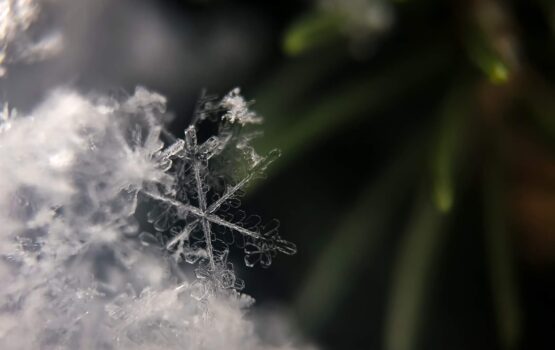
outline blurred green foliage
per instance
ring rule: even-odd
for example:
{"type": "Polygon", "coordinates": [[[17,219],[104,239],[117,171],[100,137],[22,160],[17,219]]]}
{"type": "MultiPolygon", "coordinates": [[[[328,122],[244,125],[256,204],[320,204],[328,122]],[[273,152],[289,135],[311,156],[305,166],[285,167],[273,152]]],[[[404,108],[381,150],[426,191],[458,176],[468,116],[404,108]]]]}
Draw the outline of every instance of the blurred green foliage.
{"type": "MultiPolygon", "coordinates": [[[[515,241],[552,245],[554,240],[541,240],[542,235],[554,233],[547,216],[533,217],[517,208],[537,205],[515,194],[539,177],[553,179],[555,128],[555,23],[555,3],[547,0],[527,1],[482,0],[468,1],[404,1],[366,0],[367,4],[380,1],[396,18],[389,32],[369,33],[355,39],[346,27],[352,19],[342,13],[328,12],[317,6],[292,22],[284,34],[283,50],[290,57],[259,90],[256,107],[267,118],[266,135],[258,144],[263,151],[276,146],[283,150],[283,157],[271,171],[283,171],[337,133],[364,125],[381,115],[382,110],[401,105],[413,95],[423,96],[436,105],[435,112],[423,117],[406,110],[399,122],[400,129],[407,118],[422,118],[422,127],[414,130],[412,138],[397,140],[403,150],[393,154],[385,170],[376,170],[380,175],[359,186],[358,193],[335,228],[331,229],[299,290],[295,308],[302,326],[313,334],[319,334],[331,321],[343,298],[350,293],[362,273],[361,260],[370,260],[390,233],[392,222],[401,221],[402,231],[395,246],[394,261],[388,273],[389,286],[381,344],[388,350],[421,349],[420,337],[438,268],[442,263],[442,249],[453,231],[453,215],[462,216],[471,211],[465,198],[469,187],[479,188],[482,196],[470,202],[482,211],[484,241],[475,243],[477,251],[484,247],[487,255],[492,307],[496,314],[498,347],[505,349],[523,348],[523,312],[520,300],[515,241]],[[546,153],[535,163],[541,171],[521,177],[526,159],[531,157],[523,142],[546,153]],[[404,197],[412,197],[410,208],[404,217],[397,217],[404,197]],[[429,89],[430,81],[447,89],[429,89]],[[538,13],[543,23],[533,22],[538,13]]],[[[541,203],[543,212],[555,214],[555,193],[552,182],[542,180],[547,197],[541,203]]],[[[524,251],[519,256],[550,265],[555,254],[539,257],[524,251]]],[[[357,162],[367,162],[364,149],[344,151],[357,162]]],[[[368,12],[368,19],[381,14],[368,12]]],[[[345,7],[356,1],[343,1],[345,7]]]]}

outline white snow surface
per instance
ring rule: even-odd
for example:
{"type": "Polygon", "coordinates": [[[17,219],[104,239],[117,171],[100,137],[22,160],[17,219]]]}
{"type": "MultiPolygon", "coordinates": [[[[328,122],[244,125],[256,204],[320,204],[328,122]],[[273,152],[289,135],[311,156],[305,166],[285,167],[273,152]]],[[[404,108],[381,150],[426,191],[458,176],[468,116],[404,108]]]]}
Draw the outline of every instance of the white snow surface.
{"type": "Polygon", "coordinates": [[[172,259],[165,257],[158,246],[137,239],[139,227],[133,216],[137,207],[137,194],[143,187],[153,183],[160,187],[171,186],[174,180],[160,167],[162,116],[165,111],[165,97],[138,87],[133,95],[120,99],[103,96],[85,96],[69,89],[57,89],[29,115],[24,116],[5,110],[0,121],[0,316],[0,349],[294,349],[294,337],[280,334],[277,339],[261,340],[255,327],[274,327],[274,324],[258,324],[245,313],[254,299],[235,291],[214,295],[201,302],[191,297],[193,282],[172,259]]]}

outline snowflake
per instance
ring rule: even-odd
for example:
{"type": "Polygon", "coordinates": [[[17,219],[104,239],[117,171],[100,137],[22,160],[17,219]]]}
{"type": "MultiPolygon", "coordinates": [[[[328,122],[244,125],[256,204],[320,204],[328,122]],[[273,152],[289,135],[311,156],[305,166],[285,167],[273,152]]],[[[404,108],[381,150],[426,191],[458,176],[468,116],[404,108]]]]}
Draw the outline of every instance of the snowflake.
{"type": "Polygon", "coordinates": [[[165,247],[176,258],[198,266],[195,271],[198,281],[196,296],[200,300],[221,290],[241,290],[245,283],[236,277],[232,265],[228,260],[229,248],[234,244],[243,248],[245,253],[244,261],[247,266],[251,267],[258,263],[264,267],[269,266],[274,256],[279,252],[289,255],[296,253],[295,245],[279,237],[277,220],[261,226],[259,217],[254,216],[248,217],[238,210],[231,214],[230,210],[239,208],[239,199],[244,193],[245,188],[264,173],[266,169],[279,155],[279,151],[273,150],[265,156],[258,155],[248,143],[254,135],[242,132],[245,125],[257,123],[261,120],[247,109],[248,105],[239,94],[239,90],[235,89],[218,102],[212,97],[204,97],[199,104],[194,121],[185,131],[184,139],[174,139],[173,144],[160,154],[159,158],[177,182],[169,192],[153,187],[143,190],[144,194],[158,202],[157,208],[149,213],[149,220],[158,233],[154,238],[151,234],[143,234],[143,240],[161,239],[165,247]],[[218,129],[212,135],[199,142],[199,132],[203,129],[218,129]]]}

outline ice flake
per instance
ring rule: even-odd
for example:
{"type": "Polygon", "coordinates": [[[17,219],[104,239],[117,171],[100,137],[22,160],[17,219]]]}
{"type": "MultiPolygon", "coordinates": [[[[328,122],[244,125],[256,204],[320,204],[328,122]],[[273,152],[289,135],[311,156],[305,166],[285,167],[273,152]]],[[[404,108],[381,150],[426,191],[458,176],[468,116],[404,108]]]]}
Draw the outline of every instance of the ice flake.
{"type": "Polygon", "coordinates": [[[249,110],[250,103],[245,100],[240,94],[240,88],[236,88],[231,91],[223,98],[220,105],[228,111],[222,116],[222,120],[226,120],[232,123],[238,123],[242,125],[251,124],[260,124],[263,120],[258,116],[254,112],[249,110]]]}
{"type": "Polygon", "coordinates": [[[173,155],[173,165],[170,171],[176,179],[176,185],[170,193],[154,190],[142,190],[145,194],[159,203],[159,207],[150,212],[149,219],[165,240],[165,247],[178,259],[197,264],[196,275],[201,284],[199,298],[204,298],[224,289],[241,290],[245,284],[233,274],[233,266],[227,260],[230,248],[234,243],[244,249],[246,266],[252,266],[259,263],[266,268],[278,252],[290,255],[296,252],[296,245],[280,238],[275,220],[271,225],[262,226],[256,217],[246,217],[240,212],[230,216],[230,208],[237,208],[240,203],[239,199],[248,185],[263,174],[266,169],[279,155],[279,151],[274,150],[263,156],[257,154],[249,144],[252,135],[243,135],[241,128],[245,124],[260,121],[255,113],[248,110],[246,102],[239,94],[239,89],[234,89],[218,103],[206,98],[197,113],[197,122],[185,129],[184,139],[179,139],[161,153],[173,155]],[[201,142],[198,134],[204,121],[219,119],[218,132],[201,142]],[[239,176],[230,176],[224,172],[230,168],[242,168],[239,176]],[[229,185],[230,178],[235,180],[229,185]]]}
{"type": "Polygon", "coordinates": [[[30,63],[43,60],[51,57],[59,53],[63,47],[63,37],[59,32],[53,31],[43,34],[40,38],[36,39],[28,32],[32,26],[38,22],[40,11],[40,0],[0,0],[0,78],[6,74],[6,64],[16,62],[25,62],[30,63]]]}

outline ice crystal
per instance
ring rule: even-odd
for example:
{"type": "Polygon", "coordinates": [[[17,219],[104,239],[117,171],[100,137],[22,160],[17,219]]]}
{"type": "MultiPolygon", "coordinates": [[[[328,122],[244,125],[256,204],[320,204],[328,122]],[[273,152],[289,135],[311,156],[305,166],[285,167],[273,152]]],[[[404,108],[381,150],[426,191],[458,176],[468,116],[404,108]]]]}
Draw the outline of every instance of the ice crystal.
{"type": "Polygon", "coordinates": [[[122,100],[107,98],[86,98],[72,91],[58,90],[29,115],[16,115],[5,107],[0,128],[0,218],[0,277],[3,281],[0,290],[0,347],[6,349],[53,349],[104,348],[90,345],[94,340],[90,332],[97,332],[103,342],[110,342],[112,335],[106,327],[103,309],[112,297],[121,293],[127,284],[137,289],[146,284],[158,288],[162,287],[164,266],[150,255],[137,250],[129,239],[138,228],[132,216],[137,205],[137,191],[146,183],[156,182],[161,186],[170,186],[172,180],[154,160],[158,158],[163,144],[159,139],[161,128],[160,118],[165,108],[164,97],[139,88],[134,95],[122,100]]]}
{"type": "MultiPolygon", "coordinates": [[[[246,264],[268,266],[277,253],[294,254],[296,247],[279,236],[276,221],[262,225],[258,217],[245,215],[238,208],[246,189],[278,155],[277,150],[260,156],[249,142],[259,134],[247,129],[263,120],[249,109],[250,104],[236,88],[220,99],[204,96],[192,122],[179,139],[165,130],[166,98],[141,87],[129,96],[84,95],[72,89],[49,87],[45,99],[30,112],[15,102],[24,112],[16,111],[4,100],[0,113],[0,277],[0,348],[14,350],[39,349],[152,349],[232,350],[293,349],[291,336],[278,335],[275,339],[261,339],[245,310],[255,299],[239,292],[244,284],[235,274],[229,257],[231,246],[237,246],[244,250],[246,264]],[[145,207],[149,209],[148,220],[142,218],[145,207]]],[[[0,0],[0,78],[5,75],[9,64],[41,60],[62,49],[62,35],[43,26],[52,23],[39,10],[60,2],[37,0],[0,0]]],[[[265,323],[268,328],[282,328],[265,323]]]]}
{"type": "Polygon", "coordinates": [[[240,94],[239,88],[235,88],[223,98],[221,102],[221,106],[226,109],[226,113],[223,115],[222,119],[227,120],[231,123],[239,122],[241,125],[252,124],[258,124],[262,122],[262,118],[258,117],[255,112],[249,110],[249,104],[245,100],[240,94]]]}
{"type": "Polygon", "coordinates": [[[253,323],[243,314],[253,299],[238,292],[244,285],[236,276],[228,258],[230,247],[236,244],[245,250],[247,265],[260,264],[266,267],[277,252],[294,254],[295,246],[280,238],[275,224],[261,225],[257,217],[246,218],[236,208],[244,187],[261,175],[278,153],[258,156],[248,142],[253,135],[243,130],[243,125],[221,117],[229,111],[219,100],[204,98],[192,124],[187,128],[183,139],[171,136],[164,129],[165,97],[138,87],[133,95],[119,98],[102,96],[87,97],[70,90],[56,90],[29,115],[17,114],[6,105],[0,119],[0,267],[0,349],[181,349],[269,349],[255,333],[253,323]],[[154,206],[149,215],[154,234],[143,231],[137,221],[139,205],[154,206]],[[195,263],[196,278],[190,279],[187,266],[182,260],[195,263]]]}
{"type": "MultiPolygon", "coordinates": [[[[196,113],[195,122],[185,130],[184,139],[178,139],[167,149],[165,159],[171,158],[173,162],[169,172],[176,180],[175,185],[170,192],[165,193],[155,188],[144,189],[143,193],[157,201],[161,207],[149,212],[149,218],[166,248],[176,259],[197,265],[195,272],[199,282],[197,298],[202,299],[219,291],[228,289],[243,290],[244,282],[235,276],[232,263],[228,261],[230,247],[234,244],[243,248],[245,254],[244,261],[250,268],[259,262],[264,268],[270,265],[273,257],[279,252],[290,255],[296,252],[295,245],[279,237],[277,220],[262,226],[259,217],[246,215],[237,209],[245,189],[257,178],[262,176],[265,170],[280,154],[276,149],[264,156],[258,155],[248,143],[252,135],[242,133],[243,126],[261,121],[257,115],[248,109],[248,105],[239,94],[239,89],[235,89],[218,102],[213,98],[203,99],[196,113]],[[198,134],[204,124],[215,124],[216,133],[200,141],[198,134]],[[235,168],[243,168],[240,175],[230,176],[225,172],[235,168]]],[[[142,238],[148,239],[148,234],[142,238]]]]}
{"type": "Polygon", "coordinates": [[[29,33],[30,29],[39,20],[41,0],[0,0],[0,77],[6,73],[6,64],[19,61],[30,62],[42,60],[50,57],[56,54],[61,50],[62,44],[62,37],[60,33],[56,31],[49,31],[41,35],[38,39],[29,33]]]}

